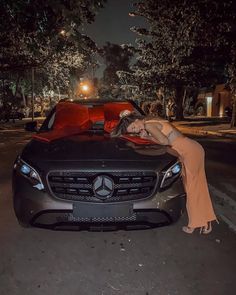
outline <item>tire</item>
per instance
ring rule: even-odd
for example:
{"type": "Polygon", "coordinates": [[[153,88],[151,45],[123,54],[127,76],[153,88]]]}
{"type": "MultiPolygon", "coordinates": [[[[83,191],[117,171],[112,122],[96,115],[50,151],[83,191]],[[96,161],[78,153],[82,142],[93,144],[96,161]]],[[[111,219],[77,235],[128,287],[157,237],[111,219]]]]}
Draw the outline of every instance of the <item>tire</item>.
{"type": "Polygon", "coordinates": [[[30,228],[31,226],[32,225],[28,224],[22,222],[18,220],[19,225],[24,228],[30,228]]]}

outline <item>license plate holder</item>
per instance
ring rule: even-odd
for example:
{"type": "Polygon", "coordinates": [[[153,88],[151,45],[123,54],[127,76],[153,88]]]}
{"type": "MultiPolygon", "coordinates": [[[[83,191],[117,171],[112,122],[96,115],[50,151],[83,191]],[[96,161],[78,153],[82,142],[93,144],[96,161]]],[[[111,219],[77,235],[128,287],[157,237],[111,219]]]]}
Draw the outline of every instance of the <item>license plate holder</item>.
{"type": "Polygon", "coordinates": [[[73,216],[76,217],[88,218],[99,217],[128,217],[132,215],[133,211],[132,206],[129,204],[92,204],[94,205],[88,204],[78,204],[74,203],[73,206],[73,216]]]}

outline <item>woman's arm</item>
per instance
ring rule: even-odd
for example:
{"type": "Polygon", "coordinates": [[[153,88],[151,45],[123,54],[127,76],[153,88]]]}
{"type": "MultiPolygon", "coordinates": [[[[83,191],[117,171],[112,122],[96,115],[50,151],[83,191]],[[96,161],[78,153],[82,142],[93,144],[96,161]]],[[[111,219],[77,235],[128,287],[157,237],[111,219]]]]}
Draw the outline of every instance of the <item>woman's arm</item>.
{"type": "Polygon", "coordinates": [[[162,145],[170,145],[170,143],[168,139],[161,131],[157,126],[156,124],[158,123],[154,122],[156,123],[146,122],[145,121],[144,127],[145,125],[145,130],[151,135],[152,139],[153,140],[158,143],[162,145]]]}
{"type": "Polygon", "coordinates": [[[134,151],[140,154],[145,155],[152,156],[156,156],[164,154],[169,148],[165,146],[159,147],[158,147],[154,144],[153,146],[147,146],[137,145],[131,142],[127,142],[126,145],[134,149],[134,151]],[[156,146],[156,148],[154,147],[156,146]]]}

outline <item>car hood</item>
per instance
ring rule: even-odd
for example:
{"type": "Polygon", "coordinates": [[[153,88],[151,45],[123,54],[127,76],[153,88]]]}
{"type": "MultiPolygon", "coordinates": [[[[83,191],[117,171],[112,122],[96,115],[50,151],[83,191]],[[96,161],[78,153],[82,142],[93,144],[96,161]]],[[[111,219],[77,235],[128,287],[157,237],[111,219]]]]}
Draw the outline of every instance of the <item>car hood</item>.
{"type": "Polygon", "coordinates": [[[68,163],[69,167],[76,165],[75,163],[87,162],[94,166],[96,161],[104,165],[107,163],[112,163],[111,166],[114,167],[114,163],[125,162],[143,163],[141,165],[149,163],[157,162],[162,166],[176,158],[175,156],[168,152],[166,147],[157,144],[151,145],[138,145],[124,139],[118,138],[112,138],[107,134],[97,134],[87,133],[63,138],[47,143],[34,139],[29,142],[22,152],[22,158],[29,163],[37,166],[41,163],[46,162],[53,162],[60,166],[61,162],[68,163]]]}

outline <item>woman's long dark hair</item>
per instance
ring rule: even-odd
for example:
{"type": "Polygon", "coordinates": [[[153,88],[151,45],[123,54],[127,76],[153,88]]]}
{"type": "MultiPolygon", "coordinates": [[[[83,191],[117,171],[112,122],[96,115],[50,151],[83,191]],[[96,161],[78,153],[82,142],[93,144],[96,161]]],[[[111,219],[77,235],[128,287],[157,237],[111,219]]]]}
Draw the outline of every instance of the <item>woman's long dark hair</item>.
{"type": "Polygon", "coordinates": [[[111,133],[110,132],[111,137],[118,137],[122,135],[127,133],[127,129],[129,125],[135,121],[137,119],[142,120],[146,117],[144,115],[138,114],[134,112],[132,112],[128,115],[127,115],[120,119],[120,120],[117,126],[113,129],[111,133]]]}

